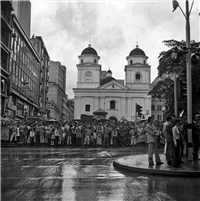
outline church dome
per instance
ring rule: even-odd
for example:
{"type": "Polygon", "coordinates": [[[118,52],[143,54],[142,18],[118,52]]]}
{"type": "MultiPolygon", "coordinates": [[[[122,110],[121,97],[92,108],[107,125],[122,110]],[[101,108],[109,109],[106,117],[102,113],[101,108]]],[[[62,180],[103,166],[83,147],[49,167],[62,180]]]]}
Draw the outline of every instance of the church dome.
{"type": "Polygon", "coordinates": [[[90,54],[98,56],[98,55],[95,49],[91,47],[90,43],[87,48],[86,48],[82,51],[81,55],[90,54]]]}
{"type": "Polygon", "coordinates": [[[140,49],[138,45],[136,45],[136,48],[131,51],[129,55],[130,56],[146,56],[143,50],[140,49]]]}

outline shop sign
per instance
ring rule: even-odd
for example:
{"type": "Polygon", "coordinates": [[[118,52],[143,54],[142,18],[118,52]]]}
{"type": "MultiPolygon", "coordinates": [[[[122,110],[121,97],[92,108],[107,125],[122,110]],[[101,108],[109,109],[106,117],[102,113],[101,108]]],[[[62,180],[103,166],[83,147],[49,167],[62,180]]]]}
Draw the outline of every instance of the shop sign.
{"type": "Polygon", "coordinates": [[[8,102],[7,104],[7,108],[12,110],[16,111],[16,106],[13,104],[8,102]]]}
{"type": "Polygon", "coordinates": [[[23,105],[23,102],[18,99],[17,102],[18,104],[23,105]]]}

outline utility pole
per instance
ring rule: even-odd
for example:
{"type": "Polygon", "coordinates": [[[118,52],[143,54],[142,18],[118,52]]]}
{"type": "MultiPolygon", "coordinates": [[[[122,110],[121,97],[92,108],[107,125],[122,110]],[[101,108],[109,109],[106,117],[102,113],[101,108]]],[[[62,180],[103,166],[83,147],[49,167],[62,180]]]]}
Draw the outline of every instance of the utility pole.
{"type": "Polygon", "coordinates": [[[189,4],[188,0],[186,0],[186,41],[187,57],[186,61],[187,79],[187,128],[188,132],[187,139],[188,142],[187,143],[188,153],[187,158],[188,156],[188,160],[192,160],[192,153],[193,149],[192,140],[192,87],[191,70],[191,54],[190,37],[190,30],[189,15],[190,17],[189,8],[189,4]]]}
{"type": "Polygon", "coordinates": [[[176,118],[178,115],[177,101],[177,78],[175,74],[174,75],[174,113],[176,118]]]}

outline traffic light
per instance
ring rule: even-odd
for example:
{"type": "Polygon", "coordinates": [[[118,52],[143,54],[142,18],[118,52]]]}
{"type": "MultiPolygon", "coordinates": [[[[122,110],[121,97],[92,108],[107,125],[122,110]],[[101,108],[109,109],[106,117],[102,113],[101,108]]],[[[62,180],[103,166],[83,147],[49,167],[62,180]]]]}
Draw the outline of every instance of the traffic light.
{"type": "Polygon", "coordinates": [[[187,96],[187,82],[185,82],[179,79],[177,79],[177,99],[180,100],[185,97],[187,96]]]}
{"type": "Polygon", "coordinates": [[[172,49],[174,50],[173,51],[171,55],[171,59],[173,63],[180,63],[181,60],[183,55],[187,53],[186,50],[181,49],[177,47],[176,47],[172,49]]]}
{"type": "Polygon", "coordinates": [[[191,56],[191,64],[193,65],[197,65],[199,63],[200,59],[200,54],[198,53],[193,53],[191,56]]]}
{"type": "Polygon", "coordinates": [[[142,116],[142,105],[141,107],[138,103],[137,106],[137,110],[138,116],[142,116]]]}

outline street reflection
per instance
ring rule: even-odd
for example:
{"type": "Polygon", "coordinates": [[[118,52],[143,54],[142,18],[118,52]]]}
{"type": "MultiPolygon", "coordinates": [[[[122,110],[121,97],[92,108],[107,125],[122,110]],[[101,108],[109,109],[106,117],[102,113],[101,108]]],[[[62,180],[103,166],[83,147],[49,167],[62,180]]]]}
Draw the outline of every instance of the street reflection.
{"type": "Polygon", "coordinates": [[[2,149],[1,173],[2,175],[2,200],[7,200],[11,201],[18,200],[34,200],[41,201],[45,200],[80,201],[110,201],[149,200],[168,200],[172,201],[179,200],[183,200],[191,201],[198,200],[200,196],[200,180],[195,178],[187,178],[165,177],[153,175],[153,176],[137,173],[125,171],[113,167],[113,161],[118,157],[137,154],[147,151],[143,149],[137,149],[133,150],[129,148],[115,149],[77,149],[73,148],[59,149],[35,149],[22,148],[20,149],[7,149],[2,149]]]}

